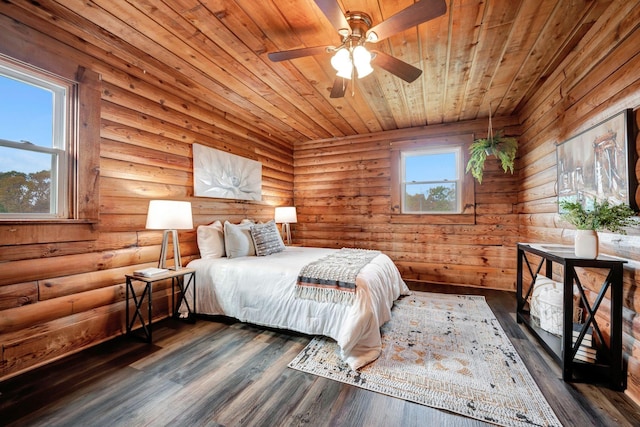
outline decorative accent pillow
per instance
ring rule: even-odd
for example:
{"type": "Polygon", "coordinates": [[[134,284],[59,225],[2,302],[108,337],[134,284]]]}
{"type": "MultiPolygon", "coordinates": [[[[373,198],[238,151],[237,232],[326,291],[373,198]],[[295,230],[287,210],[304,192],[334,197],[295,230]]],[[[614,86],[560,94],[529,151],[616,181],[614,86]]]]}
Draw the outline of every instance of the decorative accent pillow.
{"type": "Polygon", "coordinates": [[[256,256],[265,256],[280,252],[286,249],[274,220],[272,220],[266,223],[252,225],[250,228],[250,232],[255,246],[256,256]]]}
{"type": "Polygon", "coordinates": [[[201,258],[218,258],[226,256],[225,249],[225,245],[223,231],[223,224],[218,220],[211,224],[198,226],[197,231],[197,242],[201,258]]]}
{"type": "Polygon", "coordinates": [[[238,225],[225,221],[224,226],[224,238],[226,254],[228,258],[234,258],[246,256],[255,256],[256,253],[253,241],[250,232],[250,227],[254,224],[251,222],[244,222],[238,225]]]}

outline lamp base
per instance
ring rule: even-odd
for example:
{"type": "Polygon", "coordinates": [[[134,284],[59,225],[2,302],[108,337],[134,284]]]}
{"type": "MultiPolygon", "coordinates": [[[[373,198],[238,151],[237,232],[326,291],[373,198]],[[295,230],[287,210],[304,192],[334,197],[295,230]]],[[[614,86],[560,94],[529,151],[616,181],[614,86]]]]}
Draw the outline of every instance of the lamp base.
{"type": "Polygon", "coordinates": [[[182,268],[182,265],[179,248],[178,234],[177,230],[164,230],[160,256],[158,264],[158,268],[167,268],[171,269],[170,267],[167,267],[167,259],[169,239],[169,235],[171,234],[172,238],[174,257],[174,265],[172,269],[179,270],[182,268]]]}
{"type": "Polygon", "coordinates": [[[284,236],[285,242],[283,242],[287,245],[291,245],[291,237],[290,224],[288,223],[283,223],[282,226],[282,231],[284,236]]]}

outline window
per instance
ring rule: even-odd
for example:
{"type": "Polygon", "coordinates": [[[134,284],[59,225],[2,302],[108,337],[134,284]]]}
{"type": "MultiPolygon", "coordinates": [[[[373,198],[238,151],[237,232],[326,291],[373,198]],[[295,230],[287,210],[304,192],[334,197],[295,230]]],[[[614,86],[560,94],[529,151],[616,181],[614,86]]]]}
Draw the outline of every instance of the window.
{"type": "MultiPolygon", "coordinates": [[[[16,33],[14,37],[5,37],[0,45],[0,77],[4,83],[10,80],[41,94],[48,94],[50,103],[47,115],[49,143],[39,142],[30,134],[22,135],[7,132],[15,123],[6,126],[6,121],[0,121],[0,166],[0,173],[9,170],[2,162],[10,152],[13,157],[17,153],[27,156],[27,160],[18,161],[9,169],[24,173],[49,169],[48,178],[37,177],[30,185],[40,181],[49,193],[48,203],[43,202],[33,212],[12,208],[13,213],[0,213],[0,246],[87,241],[98,239],[100,171],[100,111],[102,86],[100,76],[96,71],[84,67],[82,63],[91,63],[90,58],[79,55],[77,51],[53,39],[48,39],[47,43],[34,43],[28,35],[16,33]],[[60,88],[65,88],[64,107],[57,108],[54,103],[60,88]],[[63,149],[53,138],[62,128],[66,134],[63,149]],[[26,168],[38,159],[44,163],[31,170],[26,168]],[[56,115],[63,111],[65,115],[61,117],[56,115]],[[56,184],[54,188],[47,179],[56,184]],[[27,139],[31,144],[22,142],[27,139]]],[[[35,109],[30,108],[21,116],[36,120],[35,109]]],[[[5,89],[0,91],[0,103],[6,111],[5,89]]],[[[34,199],[48,199],[38,193],[34,199]]],[[[14,105],[13,109],[17,112],[18,106],[14,105]]]]}
{"type": "Polygon", "coordinates": [[[396,223],[423,223],[427,217],[430,224],[475,224],[475,189],[473,176],[464,172],[468,159],[468,149],[473,140],[473,134],[434,137],[425,137],[421,139],[398,141],[391,142],[391,222],[396,223]]]}
{"type": "Polygon", "coordinates": [[[415,151],[401,151],[401,213],[461,213],[461,180],[463,176],[461,146],[455,147],[438,147],[415,151]]]}
{"type": "Polygon", "coordinates": [[[68,124],[71,114],[71,100],[74,88],[71,83],[36,70],[7,61],[0,61],[0,114],[0,218],[67,218],[70,212],[68,208],[70,133],[68,124]]]}

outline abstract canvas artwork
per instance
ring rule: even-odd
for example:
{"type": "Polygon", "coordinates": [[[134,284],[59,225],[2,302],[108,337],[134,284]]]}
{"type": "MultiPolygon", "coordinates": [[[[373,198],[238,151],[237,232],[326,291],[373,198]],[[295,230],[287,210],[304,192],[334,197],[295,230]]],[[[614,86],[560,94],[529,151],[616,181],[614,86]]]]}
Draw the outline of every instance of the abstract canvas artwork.
{"type": "Polygon", "coordinates": [[[261,201],[261,194],[262,166],[260,162],[198,144],[193,144],[194,195],[202,197],[222,198],[261,201]]]}
{"type": "Polygon", "coordinates": [[[590,208],[594,201],[602,201],[607,200],[613,204],[630,203],[630,195],[635,191],[635,187],[629,178],[629,164],[630,154],[628,144],[628,113],[625,111],[573,137],[557,146],[558,200],[580,201],[585,207],[590,208]]]}

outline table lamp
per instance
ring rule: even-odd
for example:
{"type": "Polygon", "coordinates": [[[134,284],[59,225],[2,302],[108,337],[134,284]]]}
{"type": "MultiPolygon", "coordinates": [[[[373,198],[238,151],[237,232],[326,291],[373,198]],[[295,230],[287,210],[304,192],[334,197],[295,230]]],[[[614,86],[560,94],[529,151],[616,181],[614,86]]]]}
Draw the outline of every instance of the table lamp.
{"type": "Polygon", "coordinates": [[[291,240],[290,223],[297,223],[296,207],[276,207],[275,210],[274,219],[276,223],[282,223],[282,231],[285,236],[285,242],[287,245],[291,245],[291,240]]]}
{"type": "Polygon", "coordinates": [[[167,258],[169,235],[171,233],[174,253],[174,270],[178,270],[182,268],[177,229],[193,229],[191,203],[182,201],[156,200],[151,200],[149,203],[146,226],[146,229],[163,230],[163,237],[160,256],[158,264],[158,268],[167,268],[167,258]]]}

